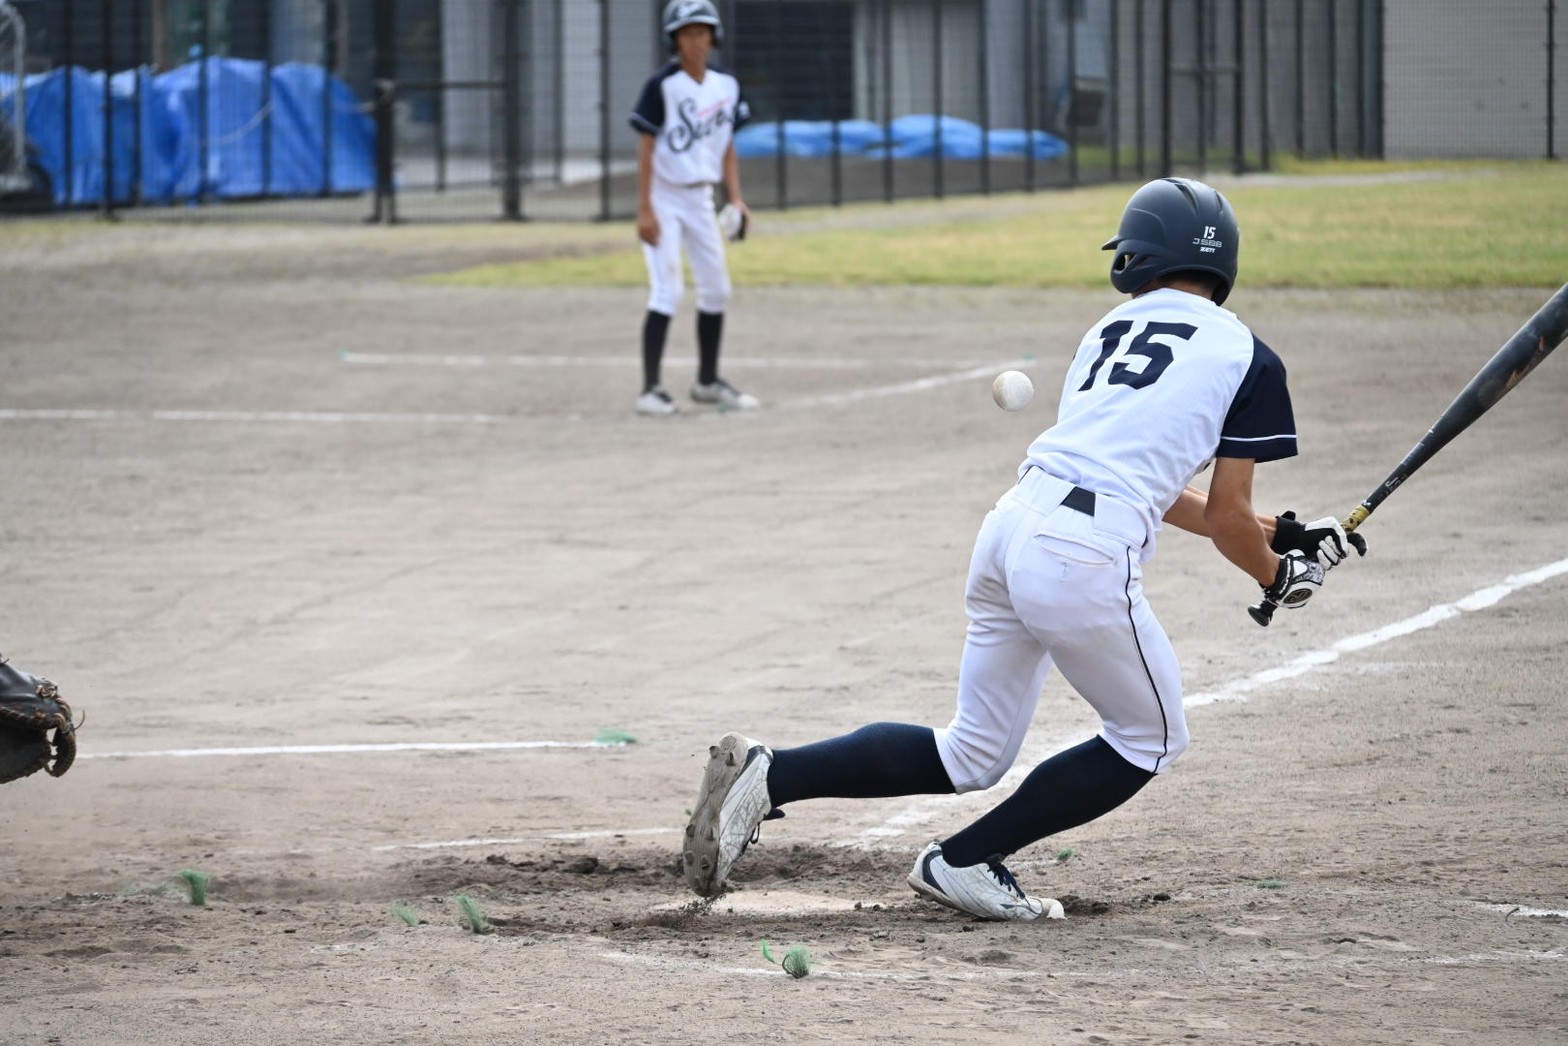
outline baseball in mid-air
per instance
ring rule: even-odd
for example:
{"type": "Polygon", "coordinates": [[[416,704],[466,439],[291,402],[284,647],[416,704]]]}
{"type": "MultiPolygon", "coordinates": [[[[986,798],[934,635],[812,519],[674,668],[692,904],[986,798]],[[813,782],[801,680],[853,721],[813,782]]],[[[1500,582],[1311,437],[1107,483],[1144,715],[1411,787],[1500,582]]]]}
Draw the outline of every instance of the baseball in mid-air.
{"type": "Polygon", "coordinates": [[[1006,411],[1017,411],[1028,405],[1032,399],[1034,392],[1032,381],[1026,374],[1017,370],[1009,370],[1001,373],[993,380],[992,395],[996,404],[1006,411]]]}

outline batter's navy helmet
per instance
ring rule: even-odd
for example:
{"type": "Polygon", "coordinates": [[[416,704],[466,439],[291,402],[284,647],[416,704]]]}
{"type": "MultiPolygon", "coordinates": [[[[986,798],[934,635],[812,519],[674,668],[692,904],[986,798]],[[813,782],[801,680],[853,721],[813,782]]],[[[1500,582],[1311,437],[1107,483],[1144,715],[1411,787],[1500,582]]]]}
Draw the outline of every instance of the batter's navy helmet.
{"type": "Polygon", "coordinates": [[[665,35],[673,40],[675,32],[686,25],[697,24],[705,24],[712,27],[715,46],[722,43],[722,25],[717,9],[710,0],[671,0],[664,8],[662,19],[662,29],[665,35]]]}
{"type": "Polygon", "coordinates": [[[1117,251],[1111,267],[1111,282],[1120,293],[1134,293],[1162,275],[1182,271],[1195,271],[1216,275],[1221,281],[1214,295],[1215,304],[1223,304],[1234,283],[1238,264],[1239,228],[1232,206],[1219,191],[1199,181],[1183,178],[1167,178],[1148,182],[1133,194],[1123,213],[1116,236],[1101,249],[1117,251]]]}

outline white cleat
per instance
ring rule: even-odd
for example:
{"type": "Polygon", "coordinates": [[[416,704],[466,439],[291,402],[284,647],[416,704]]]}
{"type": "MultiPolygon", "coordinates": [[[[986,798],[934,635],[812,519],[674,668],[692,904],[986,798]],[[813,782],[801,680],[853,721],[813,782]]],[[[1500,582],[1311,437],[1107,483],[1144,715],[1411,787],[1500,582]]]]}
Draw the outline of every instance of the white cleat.
{"type": "Polygon", "coordinates": [[[709,749],[710,755],[692,817],[685,830],[683,869],[688,885],[700,896],[711,897],[719,893],[736,861],[756,837],[760,825],[772,808],[766,783],[773,756],[771,749],[737,733],[729,733],[709,749]]]}
{"type": "Polygon", "coordinates": [[[940,844],[933,842],[921,852],[907,881],[918,895],[946,906],[987,920],[1031,921],[1042,917],[1056,919],[1064,918],[1063,906],[1055,899],[1028,896],[1000,860],[964,867],[953,867],[944,860],[940,844]]]}
{"type": "Polygon", "coordinates": [[[662,387],[656,386],[643,392],[636,402],[636,410],[639,415],[665,416],[677,413],[678,408],[673,399],[662,387]]]}
{"type": "Polygon", "coordinates": [[[752,410],[758,408],[760,404],[756,397],[737,389],[723,378],[719,378],[710,384],[694,383],[690,389],[690,396],[696,402],[706,404],[714,404],[726,409],[741,410],[752,410]]]}

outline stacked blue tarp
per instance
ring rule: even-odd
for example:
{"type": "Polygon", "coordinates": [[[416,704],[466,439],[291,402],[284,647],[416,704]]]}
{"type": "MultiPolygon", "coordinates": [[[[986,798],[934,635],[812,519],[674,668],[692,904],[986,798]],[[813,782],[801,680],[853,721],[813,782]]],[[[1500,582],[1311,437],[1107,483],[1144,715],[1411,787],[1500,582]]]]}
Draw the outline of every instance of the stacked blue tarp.
{"type": "Polygon", "coordinates": [[[756,158],[780,155],[809,158],[833,155],[836,133],[838,154],[849,157],[911,159],[934,157],[940,144],[942,157],[958,159],[979,159],[983,154],[995,157],[1032,155],[1037,160],[1054,160],[1069,152],[1066,141],[1046,131],[1009,128],[986,130],[976,123],[947,115],[910,114],[884,125],[865,120],[760,122],[747,125],[734,136],[737,152],[741,157],[756,158]]]}
{"type": "MultiPolygon", "coordinates": [[[[143,202],[170,203],[200,199],[331,194],[365,191],[375,186],[375,124],[346,84],[319,67],[292,63],[270,67],[258,61],[214,57],[205,61],[206,133],[202,134],[203,63],[193,62],[156,76],[144,68],[115,74],[110,80],[114,180],[113,199],[129,202],[139,176],[143,202]],[[137,143],[138,101],[141,133],[137,143]]],[[[103,200],[105,167],[103,114],[104,74],[70,66],[26,78],[27,130],[38,161],[51,177],[56,205],[91,204],[103,200]],[[67,133],[71,166],[67,171],[67,133]]],[[[0,94],[15,87],[0,78],[0,94]]]]}

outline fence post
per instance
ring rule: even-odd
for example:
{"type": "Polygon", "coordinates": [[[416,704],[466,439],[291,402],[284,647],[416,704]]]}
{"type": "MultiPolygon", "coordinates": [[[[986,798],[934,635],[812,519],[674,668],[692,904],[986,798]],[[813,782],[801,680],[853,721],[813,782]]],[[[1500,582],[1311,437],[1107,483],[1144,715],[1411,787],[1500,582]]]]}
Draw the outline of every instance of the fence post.
{"type": "Polygon", "coordinates": [[[323,46],[323,67],[321,113],[323,121],[322,136],[322,154],[323,160],[321,196],[329,196],[332,191],[333,116],[334,110],[332,95],[332,76],[336,66],[336,54],[338,38],[338,0],[322,0],[324,19],[323,46]]]}
{"type": "Polygon", "coordinates": [[[1161,35],[1162,47],[1161,70],[1161,177],[1170,177],[1173,172],[1172,147],[1172,115],[1173,111],[1172,94],[1172,0],[1162,0],[1162,18],[1161,35]]]}
{"type": "Polygon", "coordinates": [[[1107,78],[1106,93],[1107,131],[1109,161],[1109,173],[1112,181],[1120,181],[1120,106],[1121,102],[1120,81],[1120,0],[1111,0],[1109,11],[1109,74],[1107,78]]]}
{"type": "Polygon", "coordinates": [[[1147,178],[1146,154],[1147,150],[1146,47],[1146,0],[1134,0],[1135,78],[1135,112],[1136,162],[1139,180],[1147,178]]]}
{"type": "Polygon", "coordinates": [[[1068,143],[1069,183],[1074,186],[1079,184],[1080,176],[1079,165],[1078,102],[1078,85],[1077,22],[1072,16],[1070,0],[1065,11],[1067,76],[1066,115],[1068,143]]]}
{"type": "Polygon", "coordinates": [[[396,46],[395,26],[396,10],[395,0],[377,0],[374,12],[374,49],[372,73],[376,130],[376,177],[374,195],[374,209],[369,221],[391,224],[396,222],[396,207],[394,173],[395,152],[396,46]]]}
{"type": "Polygon", "coordinates": [[[1259,132],[1260,150],[1259,166],[1261,170],[1268,171],[1271,167],[1271,136],[1269,56],[1268,51],[1268,0],[1258,0],[1258,47],[1260,118],[1259,132]]]}
{"type": "Polygon", "coordinates": [[[1304,0],[1295,0],[1294,12],[1295,30],[1295,39],[1294,43],[1296,83],[1295,102],[1296,144],[1296,152],[1298,159],[1307,155],[1305,134],[1306,112],[1305,98],[1306,88],[1305,59],[1305,23],[1304,0]]]}
{"type": "Polygon", "coordinates": [[[137,207],[144,202],[145,160],[143,149],[145,132],[143,120],[143,107],[144,103],[142,65],[145,46],[142,33],[145,10],[143,0],[135,0],[132,12],[132,71],[134,88],[133,97],[133,135],[132,153],[134,172],[131,190],[131,204],[137,207]]]}
{"type": "Polygon", "coordinates": [[[100,212],[105,219],[114,219],[114,182],[115,176],[114,153],[112,75],[113,64],[112,0],[100,0],[100,26],[102,34],[102,61],[104,81],[102,95],[102,130],[103,138],[102,161],[102,198],[100,212]]]}
{"type": "Polygon", "coordinates": [[[608,0],[598,0],[599,14],[599,38],[600,136],[600,219],[607,222],[611,217],[610,99],[611,79],[610,73],[611,45],[608,0]]]}
{"type": "Polygon", "coordinates": [[[942,29],[943,8],[942,0],[933,0],[932,6],[933,18],[933,68],[932,72],[934,117],[933,162],[933,196],[940,200],[944,195],[944,167],[943,156],[944,146],[943,123],[943,88],[942,65],[943,60],[942,29]]]}
{"type": "Polygon", "coordinates": [[[893,145],[891,127],[893,107],[893,79],[891,9],[891,0],[882,0],[880,7],[881,17],[883,92],[883,128],[884,140],[882,174],[884,202],[891,203],[894,199],[893,157],[892,152],[893,145]]]}
{"type": "Polygon", "coordinates": [[[1246,172],[1245,152],[1245,113],[1244,104],[1246,80],[1245,74],[1244,17],[1244,0],[1233,0],[1234,63],[1235,67],[1233,83],[1233,172],[1238,175],[1246,172]]]}
{"type": "Polygon", "coordinates": [[[1383,158],[1382,99],[1382,50],[1383,46],[1382,17],[1383,5],[1381,0],[1364,1],[1362,6],[1361,43],[1362,64],[1360,89],[1361,93],[1362,157],[1383,158]]]}
{"type": "Polygon", "coordinates": [[[521,219],[521,184],[520,177],[521,155],[520,126],[521,117],[520,48],[519,0],[501,0],[503,25],[502,57],[503,185],[503,217],[515,221],[521,219]]]}
{"type": "Polygon", "coordinates": [[[201,21],[198,37],[198,122],[198,166],[196,196],[197,204],[206,204],[208,196],[208,181],[210,169],[211,130],[210,125],[210,68],[209,57],[211,37],[210,28],[210,0],[202,0],[199,8],[201,21]]]}
{"type": "Polygon", "coordinates": [[[1338,108],[1340,85],[1338,66],[1338,47],[1337,0],[1331,0],[1327,5],[1328,54],[1328,104],[1330,156],[1337,160],[1339,156],[1338,108]]]}
{"type": "Polygon", "coordinates": [[[263,73],[261,87],[261,99],[262,113],[261,136],[262,165],[260,190],[263,197],[270,197],[273,168],[273,156],[274,136],[272,83],[273,65],[273,48],[271,10],[270,5],[262,5],[259,12],[261,28],[263,55],[263,73]]]}
{"type": "Polygon", "coordinates": [[[979,111],[982,130],[980,165],[981,193],[985,195],[991,194],[990,163],[990,143],[989,134],[991,130],[988,51],[989,47],[989,6],[985,0],[980,0],[978,5],[979,31],[978,75],[979,81],[979,111]]]}
{"type": "Polygon", "coordinates": [[[1209,49],[1207,45],[1208,20],[1207,16],[1209,0],[1196,0],[1197,14],[1195,21],[1196,41],[1194,52],[1195,80],[1197,103],[1197,127],[1196,142],[1198,171],[1207,172],[1210,107],[1210,74],[1209,49]]]}
{"type": "Polygon", "coordinates": [[[1556,0],[1547,0],[1547,32],[1546,47],[1547,55],[1546,114],[1547,118],[1546,155],[1547,159],[1556,159],[1555,148],[1555,23],[1556,0]]]}
{"type": "Polygon", "coordinates": [[[1033,145],[1038,122],[1038,100],[1036,62],[1038,41],[1036,37],[1036,10],[1037,0],[1024,0],[1024,24],[1021,40],[1023,51],[1023,79],[1024,83],[1026,135],[1029,145],[1025,152],[1025,190],[1032,192],[1035,187],[1035,152],[1033,145]]]}
{"type": "Polygon", "coordinates": [[[64,184],[63,203],[68,209],[74,202],[75,170],[74,127],[75,121],[71,117],[74,107],[75,29],[73,3],[66,3],[63,10],[63,53],[65,77],[63,92],[65,118],[63,148],[63,170],[64,184]]]}

